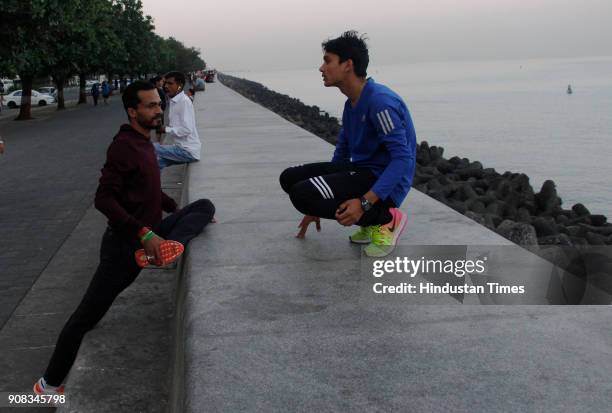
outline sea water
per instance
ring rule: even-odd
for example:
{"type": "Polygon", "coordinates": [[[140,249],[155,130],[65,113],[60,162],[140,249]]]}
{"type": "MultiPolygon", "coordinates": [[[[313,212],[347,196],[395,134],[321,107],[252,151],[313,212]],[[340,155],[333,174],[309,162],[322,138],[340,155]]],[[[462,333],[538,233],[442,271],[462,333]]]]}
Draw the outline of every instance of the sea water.
{"type": "MultiPolygon", "coordinates": [[[[545,180],[553,179],[565,208],[570,208],[574,203],[581,202],[593,213],[605,214],[612,219],[612,57],[589,58],[467,62],[411,63],[370,67],[367,75],[390,87],[403,97],[411,112],[418,139],[444,147],[447,159],[455,155],[482,162],[485,167],[493,167],[499,172],[509,171],[527,173],[537,193],[545,180]],[[570,84],[574,93],[568,94],[567,89],[570,84]]],[[[345,97],[335,88],[324,88],[316,62],[312,69],[259,72],[227,72],[233,75],[261,83],[270,89],[298,98],[308,105],[316,105],[340,119],[345,97]]]]}

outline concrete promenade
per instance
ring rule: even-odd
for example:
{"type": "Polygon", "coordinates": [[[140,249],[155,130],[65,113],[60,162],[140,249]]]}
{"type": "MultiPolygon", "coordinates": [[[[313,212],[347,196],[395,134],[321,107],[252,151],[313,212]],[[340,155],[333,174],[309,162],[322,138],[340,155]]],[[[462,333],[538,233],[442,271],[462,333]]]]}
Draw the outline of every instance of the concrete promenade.
{"type": "MultiPolygon", "coordinates": [[[[205,197],[215,202],[219,224],[211,226],[191,244],[185,266],[179,324],[182,352],[177,359],[173,404],[177,411],[197,412],[270,411],[462,411],[466,412],[517,411],[606,411],[612,403],[612,333],[609,307],[489,306],[452,305],[458,302],[450,296],[438,296],[432,305],[416,305],[419,299],[385,298],[371,294],[373,280],[359,247],[348,244],[349,230],[332,221],[323,221],[320,234],[311,228],[305,240],[294,239],[300,217],[278,185],[278,174],[289,165],[331,159],[332,146],[217,83],[208,88],[196,113],[203,143],[203,159],[189,168],[189,199],[205,197]]],[[[425,245],[509,245],[505,239],[418,192],[413,190],[402,207],[410,219],[401,243],[405,249],[425,245]]],[[[548,265],[519,247],[504,246],[512,274],[522,274],[534,266],[548,265]]],[[[525,280],[531,290],[541,294],[548,280],[525,280]]]]}
{"type": "MultiPolygon", "coordinates": [[[[609,307],[494,306],[458,305],[457,298],[442,294],[423,300],[418,297],[373,295],[371,262],[363,258],[360,248],[347,242],[351,230],[325,220],[320,234],[311,227],[305,240],[294,239],[300,217],[278,185],[278,175],[286,166],[330,159],[332,146],[217,83],[196,95],[196,115],[203,144],[203,161],[189,166],[185,181],[182,166],[164,170],[164,188],[184,203],[207,197],[216,204],[218,221],[192,242],[178,270],[147,270],[118,299],[102,322],[86,337],[67,382],[69,404],[57,410],[61,412],[182,412],[289,411],[514,412],[519,411],[606,412],[612,403],[612,333],[609,307]]],[[[35,275],[33,287],[23,286],[7,320],[0,333],[2,391],[27,391],[47,360],[62,324],[81,296],[95,266],[104,218],[90,206],[96,175],[90,172],[92,182],[79,193],[82,210],[64,239],[48,241],[53,250],[35,275]]],[[[527,302],[542,302],[548,279],[528,276],[534,268],[548,270],[547,263],[416,190],[412,191],[402,207],[410,219],[399,250],[403,254],[425,254],[427,245],[468,245],[469,253],[480,254],[484,246],[501,246],[504,255],[501,279],[522,278],[532,293],[527,302]]],[[[465,296],[464,304],[477,304],[480,299],[465,296]]],[[[94,165],[99,171],[99,159],[83,158],[94,165]]],[[[29,143],[11,140],[11,148],[29,143]]],[[[26,194],[12,182],[11,191],[26,194]]],[[[11,213],[10,203],[3,202],[5,213],[11,213]]],[[[52,204],[49,215],[62,212],[52,204]]],[[[113,133],[119,123],[111,119],[113,133]]],[[[30,137],[31,144],[45,145],[30,137]]]]}

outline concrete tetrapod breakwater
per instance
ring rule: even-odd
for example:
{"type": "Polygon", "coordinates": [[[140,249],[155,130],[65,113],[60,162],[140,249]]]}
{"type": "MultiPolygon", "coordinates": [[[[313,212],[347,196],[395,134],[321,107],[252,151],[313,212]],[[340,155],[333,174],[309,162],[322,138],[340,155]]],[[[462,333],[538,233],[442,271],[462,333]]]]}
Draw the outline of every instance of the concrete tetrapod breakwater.
{"type": "MultiPolygon", "coordinates": [[[[203,145],[201,162],[189,166],[188,201],[209,197],[217,207],[217,224],[209,226],[188,248],[179,295],[171,407],[175,411],[416,411],[605,411],[612,404],[610,311],[608,306],[567,307],[520,305],[455,305],[487,303],[545,303],[551,288],[550,264],[426,195],[412,190],[401,209],[408,214],[408,225],[397,251],[402,254],[428,255],[432,246],[464,246],[463,253],[479,256],[487,247],[500,263],[492,277],[525,285],[526,294],[489,297],[451,294],[419,295],[373,293],[373,284],[386,279],[372,277],[372,262],[363,258],[361,249],[347,241],[351,229],[326,220],[319,234],[312,227],[304,240],[295,239],[300,216],[278,185],[278,175],[290,165],[331,159],[332,147],[315,136],[217,83],[208,86],[195,112],[203,145]]],[[[471,277],[465,282],[476,285],[479,279],[471,277]]]]}

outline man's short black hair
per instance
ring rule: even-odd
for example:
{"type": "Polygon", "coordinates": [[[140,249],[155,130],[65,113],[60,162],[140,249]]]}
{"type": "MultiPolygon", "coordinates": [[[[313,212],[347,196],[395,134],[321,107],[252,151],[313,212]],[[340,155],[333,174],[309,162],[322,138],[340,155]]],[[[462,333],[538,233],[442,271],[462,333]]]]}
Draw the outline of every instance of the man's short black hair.
{"type": "Polygon", "coordinates": [[[164,75],[164,78],[173,78],[176,82],[182,86],[184,86],[186,81],[185,75],[182,73],[178,71],[170,71],[164,75]]]}
{"type": "Polygon", "coordinates": [[[138,94],[139,91],[156,90],[158,89],[150,82],[142,80],[136,80],[124,89],[122,97],[123,104],[127,114],[128,108],[136,108],[140,101],[138,94]]]}
{"type": "Polygon", "coordinates": [[[150,79],[150,82],[155,85],[158,82],[162,80],[162,77],[158,75],[159,76],[156,76],[150,79]]]}
{"type": "Polygon", "coordinates": [[[350,59],[352,60],[355,74],[360,77],[367,77],[367,69],[369,62],[369,58],[368,49],[366,43],[367,38],[364,34],[360,36],[358,32],[350,29],[337,38],[328,40],[322,43],[322,47],[325,52],[332,53],[338,55],[341,63],[350,59]]]}

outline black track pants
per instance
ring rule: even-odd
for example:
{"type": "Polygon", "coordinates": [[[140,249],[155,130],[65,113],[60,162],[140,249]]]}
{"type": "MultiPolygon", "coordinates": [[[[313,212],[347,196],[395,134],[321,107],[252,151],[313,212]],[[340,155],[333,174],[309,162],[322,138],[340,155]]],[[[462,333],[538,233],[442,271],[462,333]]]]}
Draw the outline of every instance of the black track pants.
{"type": "MultiPolygon", "coordinates": [[[[117,296],[135,280],[142,269],[136,265],[134,254],[136,250],[143,247],[137,239],[127,239],[115,233],[112,229],[108,228],[104,234],[100,252],[100,263],[80,304],[64,326],[57,341],[55,349],[44,376],[47,383],[53,386],[57,386],[61,384],[71,368],[76,357],[84,335],[94,327],[104,316],[117,296]]],[[[193,238],[198,235],[211,220],[215,212],[214,206],[208,199],[202,199],[189,204],[177,212],[166,217],[155,232],[163,238],[178,241],[185,245],[193,238]]]]}
{"type": "MultiPolygon", "coordinates": [[[[284,170],[280,176],[280,184],[284,191],[289,194],[291,201],[297,210],[304,214],[329,219],[335,219],[336,212],[340,204],[349,199],[359,198],[368,192],[378,179],[368,168],[360,168],[348,162],[321,162],[291,167],[284,170]]],[[[389,209],[396,206],[389,200],[378,200],[369,211],[363,214],[357,225],[364,226],[388,224],[392,219],[389,209]]]]}

